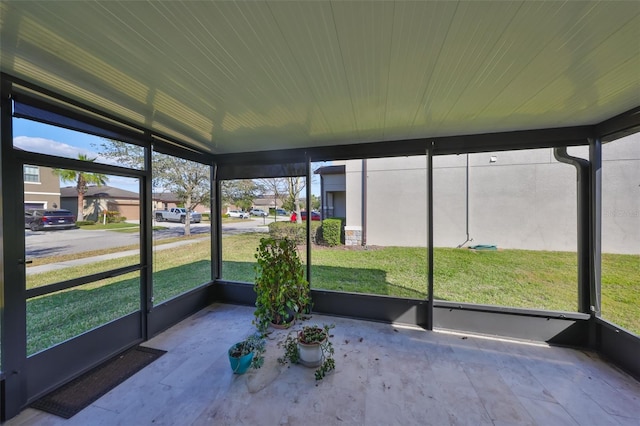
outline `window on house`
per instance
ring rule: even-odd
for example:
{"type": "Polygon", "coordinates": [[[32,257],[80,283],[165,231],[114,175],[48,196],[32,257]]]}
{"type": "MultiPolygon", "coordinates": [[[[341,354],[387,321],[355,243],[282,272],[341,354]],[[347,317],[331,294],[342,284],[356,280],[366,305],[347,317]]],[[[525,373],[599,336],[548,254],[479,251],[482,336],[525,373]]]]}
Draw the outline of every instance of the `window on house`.
{"type": "Polygon", "coordinates": [[[40,172],[39,167],[30,165],[26,165],[23,167],[24,173],[24,182],[32,182],[39,183],[40,181],[40,172]]]}

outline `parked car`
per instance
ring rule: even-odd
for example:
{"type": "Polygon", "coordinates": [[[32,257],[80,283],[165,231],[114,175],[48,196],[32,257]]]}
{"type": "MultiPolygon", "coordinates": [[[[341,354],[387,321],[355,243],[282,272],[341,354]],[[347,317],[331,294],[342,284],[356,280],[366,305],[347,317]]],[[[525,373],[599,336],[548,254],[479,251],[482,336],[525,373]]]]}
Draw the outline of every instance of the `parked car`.
{"type": "MultiPolygon", "coordinates": [[[[285,210],[281,208],[276,208],[275,211],[276,215],[284,216],[288,216],[288,212],[285,210]]],[[[269,214],[272,214],[274,210],[272,207],[270,210],[269,208],[269,214]]]]}
{"type": "Polygon", "coordinates": [[[230,217],[234,217],[244,219],[248,219],[250,216],[251,215],[247,212],[242,211],[238,210],[229,210],[226,214],[230,217]]]}
{"type": "MultiPolygon", "coordinates": [[[[311,220],[314,221],[320,221],[321,219],[320,213],[313,211],[311,213],[311,220]]],[[[297,214],[298,213],[294,212],[291,215],[291,222],[296,222],[297,220],[297,214]]],[[[302,210],[301,214],[301,218],[303,221],[308,219],[307,218],[307,212],[302,210]]]]}
{"type": "Polygon", "coordinates": [[[76,227],[76,218],[71,211],[63,209],[51,210],[41,209],[25,210],[25,229],[29,228],[34,231],[49,229],[72,229],[76,227]]]}
{"type": "MultiPolygon", "coordinates": [[[[164,221],[179,222],[184,224],[186,220],[187,209],[183,208],[172,208],[168,210],[158,210],[154,212],[155,217],[156,221],[160,222],[164,221]]],[[[190,223],[200,223],[202,218],[201,214],[196,212],[190,211],[190,223]]]]}
{"type": "Polygon", "coordinates": [[[268,213],[263,210],[259,209],[251,209],[249,213],[251,214],[249,215],[264,217],[264,216],[268,216],[268,213]]]}

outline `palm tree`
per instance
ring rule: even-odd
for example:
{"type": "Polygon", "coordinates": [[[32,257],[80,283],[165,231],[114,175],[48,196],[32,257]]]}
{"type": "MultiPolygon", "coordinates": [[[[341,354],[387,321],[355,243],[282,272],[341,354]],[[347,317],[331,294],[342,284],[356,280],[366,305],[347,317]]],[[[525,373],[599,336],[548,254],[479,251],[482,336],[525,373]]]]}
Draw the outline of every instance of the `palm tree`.
{"type": "MultiPolygon", "coordinates": [[[[84,218],[83,214],[84,206],[84,194],[88,191],[88,184],[103,185],[107,183],[108,179],[106,175],[99,173],[92,173],[73,170],[61,169],[54,169],[53,173],[59,177],[64,182],[75,182],[78,196],[77,221],[82,221],[84,218]]],[[[78,159],[85,161],[93,162],[97,158],[90,158],[84,154],[79,154],[78,159]]]]}

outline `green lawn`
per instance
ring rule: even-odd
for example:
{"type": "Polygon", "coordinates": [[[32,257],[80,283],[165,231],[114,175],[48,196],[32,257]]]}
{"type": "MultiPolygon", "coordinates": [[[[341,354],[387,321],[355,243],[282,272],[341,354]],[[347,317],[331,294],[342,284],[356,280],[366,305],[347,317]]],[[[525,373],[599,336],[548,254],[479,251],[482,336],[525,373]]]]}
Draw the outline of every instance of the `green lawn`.
{"type": "Polygon", "coordinates": [[[121,222],[107,223],[103,225],[100,221],[95,223],[78,225],[80,229],[95,230],[116,230],[129,229],[138,230],[140,225],[125,222],[121,222]]]}
{"type": "MultiPolygon", "coordinates": [[[[32,299],[27,300],[27,342],[29,355],[61,342],[105,323],[140,309],[140,282],[138,272],[107,279],[32,299]]],[[[154,252],[154,297],[156,305],[210,280],[210,241],[200,241],[175,249],[154,252]]],[[[51,283],[137,263],[139,256],[129,256],[121,258],[29,276],[29,288],[41,286],[51,283]]]]}
{"type": "MultiPolygon", "coordinates": [[[[434,252],[434,291],[436,299],[452,301],[525,308],[575,312],[577,308],[577,260],[576,253],[522,250],[476,251],[466,249],[436,248],[434,252]]],[[[425,248],[392,247],[361,249],[314,247],[312,253],[312,288],[426,299],[427,289],[427,254],[425,248]]],[[[602,317],[640,335],[640,255],[602,254],[602,317]]],[[[230,280],[254,282],[254,254],[261,234],[245,234],[223,239],[223,278],[230,280]]]]}
{"type": "MultiPolygon", "coordinates": [[[[480,252],[464,249],[436,248],[434,261],[435,298],[452,301],[540,309],[575,311],[577,303],[576,253],[515,250],[485,251],[480,252]]],[[[312,288],[416,298],[425,298],[427,290],[426,249],[395,247],[360,249],[313,247],[312,288]]],[[[126,276],[113,278],[29,300],[27,304],[29,355],[111,320],[139,309],[139,279],[137,273],[126,276]]],[[[602,267],[602,317],[640,335],[640,256],[603,254],[602,267]]],[[[156,304],[206,282],[210,274],[209,241],[197,241],[178,250],[157,251],[154,255],[154,295],[156,304]]],[[[242,234],[223,238],[223,278],[237,281],[254,282],[255,251],[262,234],[242,234]]],[[[29,286],[33,287],[134,263],[135,257],[118,259],[30,276],[29,286]]]]}

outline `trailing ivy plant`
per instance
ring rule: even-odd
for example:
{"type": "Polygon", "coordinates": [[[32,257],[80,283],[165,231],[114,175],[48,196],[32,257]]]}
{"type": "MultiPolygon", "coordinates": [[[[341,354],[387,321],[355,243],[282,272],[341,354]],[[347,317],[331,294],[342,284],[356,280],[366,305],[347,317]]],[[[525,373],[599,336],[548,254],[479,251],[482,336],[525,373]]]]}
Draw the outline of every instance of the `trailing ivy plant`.
{"type": "Polygon", "coordinates": [[[325,377],[327,373],[335,369],[334,349],[330,339],[331,337],[330,330],[336,325],[325,325],[321,327],[316,325],[304,326],[299,332],[290,332],[284,341],[278,344],[284,348],[284,357],[278,358],[278,362],[285,366],[287,363],[296,364],[300,363],[300,355],[298,345],[299,342],[306,344],[319,344],[322,354],[322,361],[319,367],[315,371],[315,380],[321,380],[325,377]]]}
{"type": "Polygon", "coordinates": [[[266,343],[264,337],[261,333],[254,333],[242,341],[237,343],[230,348],[229,353],[230,357],[239,358],[253,352],[254,355],[251,361],[250,367],[256,369],[260,368],[264,362],[264,356],[266,343]]]}
{"type": "Polygon", "coordinates": [[[256,293],[256,306],[254,323],[260,331],[265,331],[270,323],[284,325],[289,324],[303,313],[309,310],[311,302],[309,284],[304,278],[304,270],[299,257],[295,241],[287,238],[277,239],[270,237],[261,239],[255,257],[257,261],[255,268],[256,276],[254,289],[256,293]]]}

